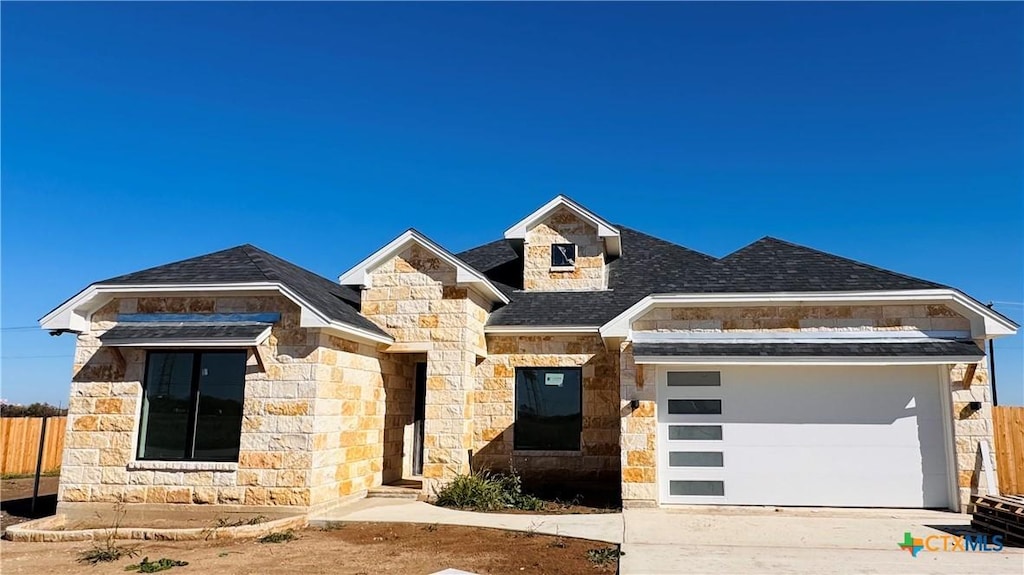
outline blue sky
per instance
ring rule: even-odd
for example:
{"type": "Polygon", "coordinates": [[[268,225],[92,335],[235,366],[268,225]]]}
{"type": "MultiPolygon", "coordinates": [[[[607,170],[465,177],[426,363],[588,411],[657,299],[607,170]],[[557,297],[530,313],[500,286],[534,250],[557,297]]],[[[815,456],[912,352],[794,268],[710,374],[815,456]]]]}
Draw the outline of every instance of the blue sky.
{"type": "MultiPolygon", "coordinates": [[[[94,280],[249,242],[332,278],[411,225],[455,252],[497,238],[507,226],[560,192],[612,220],[720,257],[767,234],[957,287],[1022,322],[1024,199],[1024,5],[1011,3],[525,4],[3,3],[2,15],[2,323],[1,396],[12,401],[66,402],[74,341],[25,327],[94,280]]],[[[996,342],[1000,403],[1024,403],[1021,335],[996,342]]]]}

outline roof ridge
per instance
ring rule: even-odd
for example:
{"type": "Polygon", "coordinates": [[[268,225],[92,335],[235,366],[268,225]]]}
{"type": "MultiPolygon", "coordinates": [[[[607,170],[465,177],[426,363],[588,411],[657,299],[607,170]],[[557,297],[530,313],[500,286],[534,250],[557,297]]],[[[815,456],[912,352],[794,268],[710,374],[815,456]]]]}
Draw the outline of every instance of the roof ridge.
{"type": "Polygon", "coordinates": [[[267,271],[264,266],[254,259],[250,250],[254,250],[259,253],[261,257],[269,253],[250,243],[246,243],[238,246],[249,260],[264,277],[269,281],[283,281],[279,278],[273,278],[267,271]]]}

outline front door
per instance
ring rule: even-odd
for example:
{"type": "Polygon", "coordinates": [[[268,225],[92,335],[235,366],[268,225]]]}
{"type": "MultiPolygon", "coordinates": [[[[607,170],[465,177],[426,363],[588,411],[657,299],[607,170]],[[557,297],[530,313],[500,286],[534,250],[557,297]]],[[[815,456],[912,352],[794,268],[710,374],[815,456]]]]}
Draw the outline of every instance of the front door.
{"type": "Polygon", "coordinates": [[[426,362],[416,363],[414,390],[415,397],[414,401],[413,438],[412,467],[413,475],[421,476],[423,472],[424,438],[425,401],[426,389],[426,362]]]}

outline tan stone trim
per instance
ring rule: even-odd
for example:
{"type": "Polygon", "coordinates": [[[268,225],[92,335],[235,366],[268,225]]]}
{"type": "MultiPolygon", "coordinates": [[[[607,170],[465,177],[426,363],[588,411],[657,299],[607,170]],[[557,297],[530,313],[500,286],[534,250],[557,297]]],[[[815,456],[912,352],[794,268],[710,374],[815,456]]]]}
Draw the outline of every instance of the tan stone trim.
{"type": "Polygon", "coordinates": [[[528,457],[532,456],[537,457],[578,457],[583,455],[582,450],[513,450],[512,455],[516,457],[528,457]]]}
{"type": "Polygon", "coordinates": [[[127,469],[131,471],[149,470],[168,471],[181,471],[185,472],[200,471],[209,471],[228,472],[237,471],[239,465],[234,462],[214,462],[192,461],[162,461],[136,460],[128,463],[127,469]]]}

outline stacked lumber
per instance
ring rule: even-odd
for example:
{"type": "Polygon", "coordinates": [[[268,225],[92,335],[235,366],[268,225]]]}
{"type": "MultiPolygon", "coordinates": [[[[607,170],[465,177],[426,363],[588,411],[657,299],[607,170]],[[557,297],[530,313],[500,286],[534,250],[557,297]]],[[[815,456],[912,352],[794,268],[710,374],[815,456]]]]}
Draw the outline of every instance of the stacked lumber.
{"type": "Polygon", "coordinates": [[[972,528],[983,533],[1002,536],[1004,545],[1018,547],[1024,547],[1024,497],[986,495],[973,497],[973,503],[975,510],[972,517],[972,528]]]}

